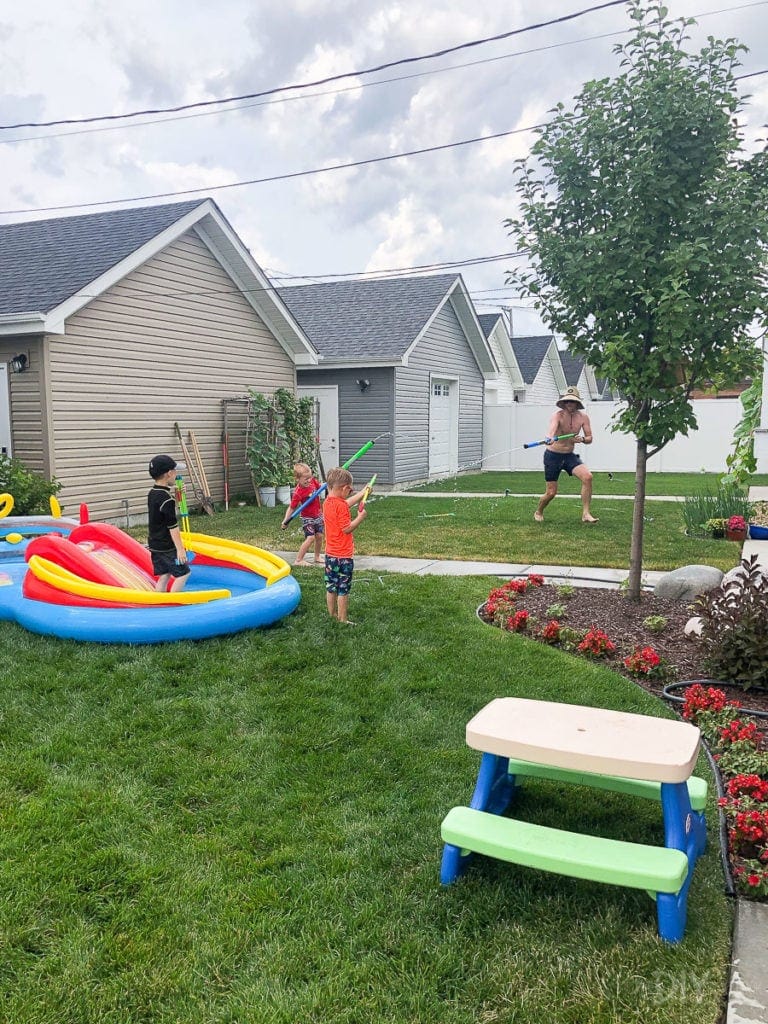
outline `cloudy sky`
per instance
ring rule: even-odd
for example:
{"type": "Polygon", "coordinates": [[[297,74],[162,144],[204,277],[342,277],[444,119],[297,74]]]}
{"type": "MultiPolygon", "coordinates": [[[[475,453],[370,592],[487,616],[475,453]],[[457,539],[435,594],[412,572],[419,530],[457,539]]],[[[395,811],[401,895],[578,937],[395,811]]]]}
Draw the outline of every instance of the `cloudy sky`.
{"type": "MultiPolygon", "coordinates": [[[[126,205],[133,198],[174,193],[168,200],[194,198],[186,190],[200,189],[215,200],[261,266],[271,274],[321,279],[325,275],[480,260],[512,250],[502,220],[517,213],[511,162],[526,154],[535,136],[524,129],[543,120],[556,102],[568,103],[586,81],[618,72],[614,45],[626,37],[630,19],[619,5],[434,59],[415,62],[325,85],[175,115],[153,114],[128,121],[21,128],[8,127],[19,123],[73,120],[171,107],[266,91],[419,56],[559,18],[596,5],[598,0],[220,0],[216,5],[201,0],[0,0],[0,223],[89,211],[86,204],[126,205]],[[426,154],[274,182],[222,188],[230,184],[354,162],[510,131],[512,136],[426,154]]],[[[691,40],[700,45],[708,35],[736,38],[750,49],[742,57],[742,74],[768,69],[768,0],[668,0],[670,16],[696,16],[691,40]]],[[[542,329],[504,281],[511,260],[499,259],[460,268],[481,313],[511,306],[516,335],[542,329]]],[[[740,83],[751,98],[742,118],[747,145],[754,146],[768,120],[768,73],[740,83]]]]}

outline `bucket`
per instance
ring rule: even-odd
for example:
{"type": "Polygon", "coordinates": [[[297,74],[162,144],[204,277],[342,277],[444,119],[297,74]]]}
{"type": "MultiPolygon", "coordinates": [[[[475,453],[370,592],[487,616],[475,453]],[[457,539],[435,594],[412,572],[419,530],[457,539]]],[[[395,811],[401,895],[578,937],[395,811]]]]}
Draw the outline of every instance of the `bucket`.
{"type": "Polygon", "coordinates": [[[289,485],[282,485],[277,487],[276,492],[276,500],[279,505],[289,505],[291,498],[291,489],[289,485]]]}
{"type": "Polygon", "coordinates": [[[275,487],[260,486],[259,490],[263,507],[271,508],[275,507],[276,501],[276,491],[275,487]]]}

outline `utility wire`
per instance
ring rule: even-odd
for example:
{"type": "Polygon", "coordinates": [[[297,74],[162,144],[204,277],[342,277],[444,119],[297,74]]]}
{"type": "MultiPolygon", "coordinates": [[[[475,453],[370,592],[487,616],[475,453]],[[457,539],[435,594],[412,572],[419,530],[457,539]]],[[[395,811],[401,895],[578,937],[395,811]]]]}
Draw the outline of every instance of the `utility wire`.
{"type": "Polygon", "coordinates": [[[308,82],[276,87],[258,92],[164,108],[153,108],[118,114],[101,115],[85,118],[71,118],[40,122],[28,122],[0,125],[0,130],[9,130],[23,128],[50,127],[71,124],[87,124],[102,121],[113,121],[164,113],[176,113],[187,110],[206,108],[251,99],[255,99],[280,93],[315,87],[355,77],[376,73],[390,68],[437,58],[453,53],[509,38],[546,27],[567,22],[601,10],[618,6],[625,6],[630,0],[610,0],[602,3],[553,19],[495,35],[467,42],[422,55],[398,59],[372,67],[343,73],[308,82]]]}
{"type": "MultiPolygon", "coordinates": [[[[105,125],[72,131],[58,132],[14,138],[0,138],[0,145],[13,145],[108,132],[155,126],[243,111],[290,102],[311,100],[399,82],[412,80],[475,67],[580,44],[629,34],[633,29],[629,28],[611,32],[598,34],[480,59],[378,80],[318,92],[287,96],[230,106],[224,109],[217,109],[135,122],[127,124],[105,125]]],[[[694,19],[698,19],[768,4],[768,0],[754,0],[754,2],[691,15],[694,19]]]]}
{"type": "Polygon", "coordinates": [[[541,124],[522,128],[394,154],[343,163],[329,165],[325,167],[217,185],[204,186],[197,188],[85,203],[75,203],[44,207],[0,210],[0,215],[12,215],[25,213],[52,212],[110,206],[120,203],[138,202],[221,191],[241,187],[306,177],[344,169],[350,169],[435,152],[457,148],[481,142],[491,141],[535,130],[545,126],[541,124]]]}

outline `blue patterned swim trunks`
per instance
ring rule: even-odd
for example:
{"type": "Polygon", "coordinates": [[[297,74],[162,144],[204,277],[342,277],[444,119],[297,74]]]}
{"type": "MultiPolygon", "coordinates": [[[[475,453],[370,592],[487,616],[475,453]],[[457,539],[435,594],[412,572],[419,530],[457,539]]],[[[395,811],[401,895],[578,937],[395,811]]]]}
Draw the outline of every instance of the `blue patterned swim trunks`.
{"type": "Polygon", "coordinates": [[[324,577],[326,591],[343,596],[349,594],[351,587],[354,565],[354,558],[340,558],[326,555],[324,577]]]}

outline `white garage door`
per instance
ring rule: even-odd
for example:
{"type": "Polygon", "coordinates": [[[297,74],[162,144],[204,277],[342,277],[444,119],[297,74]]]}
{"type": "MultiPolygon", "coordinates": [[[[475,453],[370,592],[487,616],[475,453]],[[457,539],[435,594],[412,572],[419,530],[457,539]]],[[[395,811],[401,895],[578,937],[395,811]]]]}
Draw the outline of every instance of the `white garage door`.
{"type": "Polygon", "coordinates": [[[446,474],[451,471],[451,413],[452,409],[451,394],[451,381],[432,379],[431,383],[430,404],[430,412],[429,475],[446,474]]]}

